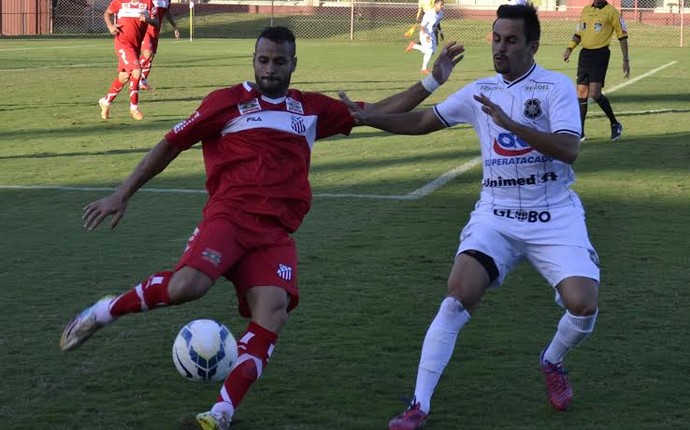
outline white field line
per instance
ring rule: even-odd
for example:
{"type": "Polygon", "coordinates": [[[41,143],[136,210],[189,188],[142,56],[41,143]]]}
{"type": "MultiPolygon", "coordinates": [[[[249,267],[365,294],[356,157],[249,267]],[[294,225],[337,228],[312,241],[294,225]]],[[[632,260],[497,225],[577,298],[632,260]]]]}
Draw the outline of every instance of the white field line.
{"type": "Polygon", "coordinates": [[[603,92],[607,93],[611,93],[634,83],[642,79],[652,75],[672,65],[677,63],[677,61],[673,61],[654,69],[649,71],[635,78],[627,80],[607,90],[603,92]]]}
{"type": "Polygon", "coordinates": [[[92,45],[76,45],[54,46],[47,45],[35,46],[24,47],[8,48],[0,48],[0,52],[25,51],[44,50],[67,49],[82,49],[99,48],[105,45],[92,45]]]}
{"type": "Polygon", "coordinates": [[[27,68],[1,69],[0,68],[0,72],[24,72],[38,70],[56,69],[73,68],[96,67],[102,67],[102,65],[94,63],[89,64],[75,64],[63,65],[47,66],[43,66],[27,68]]]}
{"type": "MultiPolygon", "coordinates": [[[[347,193],[314,193],[314,197],[339,198],[356,198],[390,200],[418,200],[433,192],[462,174],[481,164],[481,157],[476,157],[445,173],[416,190],[404,195],[351,194],[347,193]]],[[[44,185],[6,185],[0,184],[0,189],[33,190],[91,191],[102,191],[107,192],[112,191],[116,188],[102,187],[87,187],[44,185]]],[[[194,189],[164,188],[149,188],[143,187],[139,192],[193,194],[205,194],[206,190],[194,189]]],[[[611,93],[656,73],[678,62],[672,61],[635,78],[624,82],[611,88],[607,93],[611,93]]],[[[634,112],[622,112],[619,114],[674,113],[675,109],[663,109],[634,112]]]]}

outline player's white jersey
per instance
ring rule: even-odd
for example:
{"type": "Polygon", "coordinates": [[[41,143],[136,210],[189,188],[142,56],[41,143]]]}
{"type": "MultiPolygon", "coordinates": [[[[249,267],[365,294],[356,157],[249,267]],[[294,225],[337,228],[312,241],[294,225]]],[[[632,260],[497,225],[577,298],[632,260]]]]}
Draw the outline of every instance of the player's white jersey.
{"type": "Polygon", "coordinates": [[[513,120],[542,132],[571,134],[579,137],[581,130],[578,102],[574,85],[568,76],[544,69],[534,64],[526,74],[512,82],[506,82],[501,74],[476,81],[464,87],[433,108],[440,120],[449,127],[463,122],[473,125],[480,142],[483,161],[483,185],[478,206],[492,209],[507,208],[551,208],[570,204],[580,206],[578,196],[568,187],[574,182],[575,174],[570,165],[540,153],[509,131],[498,126],[491,117],[481,110],[481,104],[472,98],[482,93],[503,109],[513,120]]]}
{"type": "Polygon", "coordinates": [[[443,16],[443,11],[436,12],[433,8],[424,13],[420,26],[424,28],[425,32],[429,35],[434,35],[435,31],[443,16]]]}

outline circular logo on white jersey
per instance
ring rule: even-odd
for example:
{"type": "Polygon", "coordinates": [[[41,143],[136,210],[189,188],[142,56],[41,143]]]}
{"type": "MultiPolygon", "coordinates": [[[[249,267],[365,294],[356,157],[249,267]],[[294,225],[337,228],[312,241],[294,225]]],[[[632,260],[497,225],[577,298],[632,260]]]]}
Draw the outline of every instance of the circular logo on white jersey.
{"type": "Polygon", "coordinates": [[[525,108],[523,112],[524,116],[529,119],[534,120],[538,118],[542,115],[543,111],[541,107],[541,101],[535,98],[527,100],[524,104],[525,108]]]}
{"type": "Polygon", "coordinates": [[[493,147],[494,151],[499,155],[511,157],[512,156],[519,156],[531,152],[533,149],[525,142],[512,133],[500,133],[494,140],[493,147]]]}

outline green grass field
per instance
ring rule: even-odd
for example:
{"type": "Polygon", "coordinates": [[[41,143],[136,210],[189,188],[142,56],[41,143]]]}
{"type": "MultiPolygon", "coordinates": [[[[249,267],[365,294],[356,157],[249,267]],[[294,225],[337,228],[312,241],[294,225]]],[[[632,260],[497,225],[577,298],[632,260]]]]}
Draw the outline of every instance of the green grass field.
{"type": "MultiPolygon", "coordinates": [[[[170,355],[176,330],[193,318],[216,318],[239,334],[247,325],[237,314],[232,285],[221,280],[205,299],[180,307],[125,317],[73,353],[62,353],[57,344],[64,324],[72,315],[104,294],[123,291],[151,273],[174,265],[197,221],[206,197],[201,193],[140,192],[131,202],[127,216],[115,231],[81,229],[81,208],[108,192],[83,188],[115,187],[153,144],[176,123],[190,114],[209,91],[252,77],[250,40],[162,41],[150,81],[156,90],[141,94],[142,123],[129,120],[125,92],[113,104],[111,122],[101,123],[97,103],[114,77],[115,61],[109,40],[3,40],[0,44],[0,223],[2,227],[0,318],[0,429],[174,430],[183,417],[209,409],[221,385],[188,383],[176,373],[170,355]]],[[[626,130],[620,142],[608,143],[609,125],[597,105],[591,106],[585,145],[575,167],[579,175],[576,188],[588,210],[590,235],[602,259],[600,316],[593,336],[566,358],[576,397],[571,411],[558,415],[548,406],[536,360],[561,315],[548,285],[526,264],[510,275],[504,287],[490,293],[463,333],[434,399],[428,430],[556,429],[685,430],[690,428],[689,228],[690,222],[690,61],[685,50],[632,47],[632,80],[623,81],[618,48],[614,48],[607,84],[610,100],[626,130]]],[[[238,410],[232,429],[324,430],[328,429],[385,430],[388,419],[405,407],[399,398],[412,392],[422,338],[442,299],[458,236],[479,193],[481,172],[477,166],[421,199],[363,198],[359,195],[404,196],[479,155],[474,131],[458,126],[426,137],[394,136],[368,128],[357,128],[350,138],[338,137],[316,143],[313,159],[314,207],[299,232],[301,302],[281,337],[269,367],[238,410]]],[[[300,42],[293,86],[331,94],[343,88],[355,99],[378,100],[419,80],[420,54],[403,54],[404,43],[351,43],[310,40],[300,42]]],[[[147,187],[201,190],[205,176],[200,151],[192,148],[147,187]]],[[[448,84],[427,101],[433,104],[473,79],[492,73],[488,44],[472,45],[448,84]]],[[[538,54],[539,63],[574,77],[576,65],[559,61],[562,47],[544,47],[538,54]]]]}

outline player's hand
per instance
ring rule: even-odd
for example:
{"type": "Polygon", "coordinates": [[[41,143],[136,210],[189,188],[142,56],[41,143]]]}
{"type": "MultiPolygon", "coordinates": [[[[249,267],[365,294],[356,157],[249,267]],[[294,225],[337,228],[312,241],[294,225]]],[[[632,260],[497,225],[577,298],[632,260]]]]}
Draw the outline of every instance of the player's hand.
{"type": "Polygon", "coordinates": [[[491,117],[496,124],[501,127],[507,130],[511,130],[511,127],[514,122],[501,108],[501,107],[494,103],[487,97],[482,93],[473,96],[475,100],[482,104],[482,111],[491,117]]]}
{"type": "Polygon", "coordinates": [[[116,36],[121,32],[121,30],[122,24],[116,24],[108,28],[109,31],[111,35],[116,36]]]}
{"type": "Polygon", "coordinates": [[[359,105],[351,100],[344,91],[338,91],[338,94],[341,100],[348,108],[354,120],[356,125],[366,125],[367,123],[366,121],[367,117],[365,112],[363,108],[359,105]]]}
{"type": "Polygon", "coordinates": [[[440,84],[445,83],[449,77],[454,67],[464,58],[463,54],[465,50],[463,45],[458,45],[454,40],[445,45],[438,56],[434,63],[432,73],[435,80],[440,84]]]}
{"type": "Polygon", "coordinates": [[[623,62],[622,69],[623,67],[624,77],[625,79],[629,78],[630,72],[630,68],[629,61],[624,60],[623,62]]]}
{"type": "Polygon", "coordinates": [[[178,29],[176,29],[178,28],[174,29],[174,35],[175,39],[178,39],[178,41],[180,37],[180,33],[178,29]]]}
{"type": "Polygon", "coordinates": [[[125,213],[127,208],[127,200],[115,192],[114,194],[89,204],[83,210],[82,220],[84,221],[83,227],[88,230],[92,230],[98,226],[107,216],[112,215],[112,219],[110,225],[111,229],[115,228],[125,213]]]}
{"type": "Polygon", "coordinates": [[[570,48],[566,48],[563,54],[563,61],[565,62],[569,62],[569,58],[572,52],[572,49],[570,48]]]}

